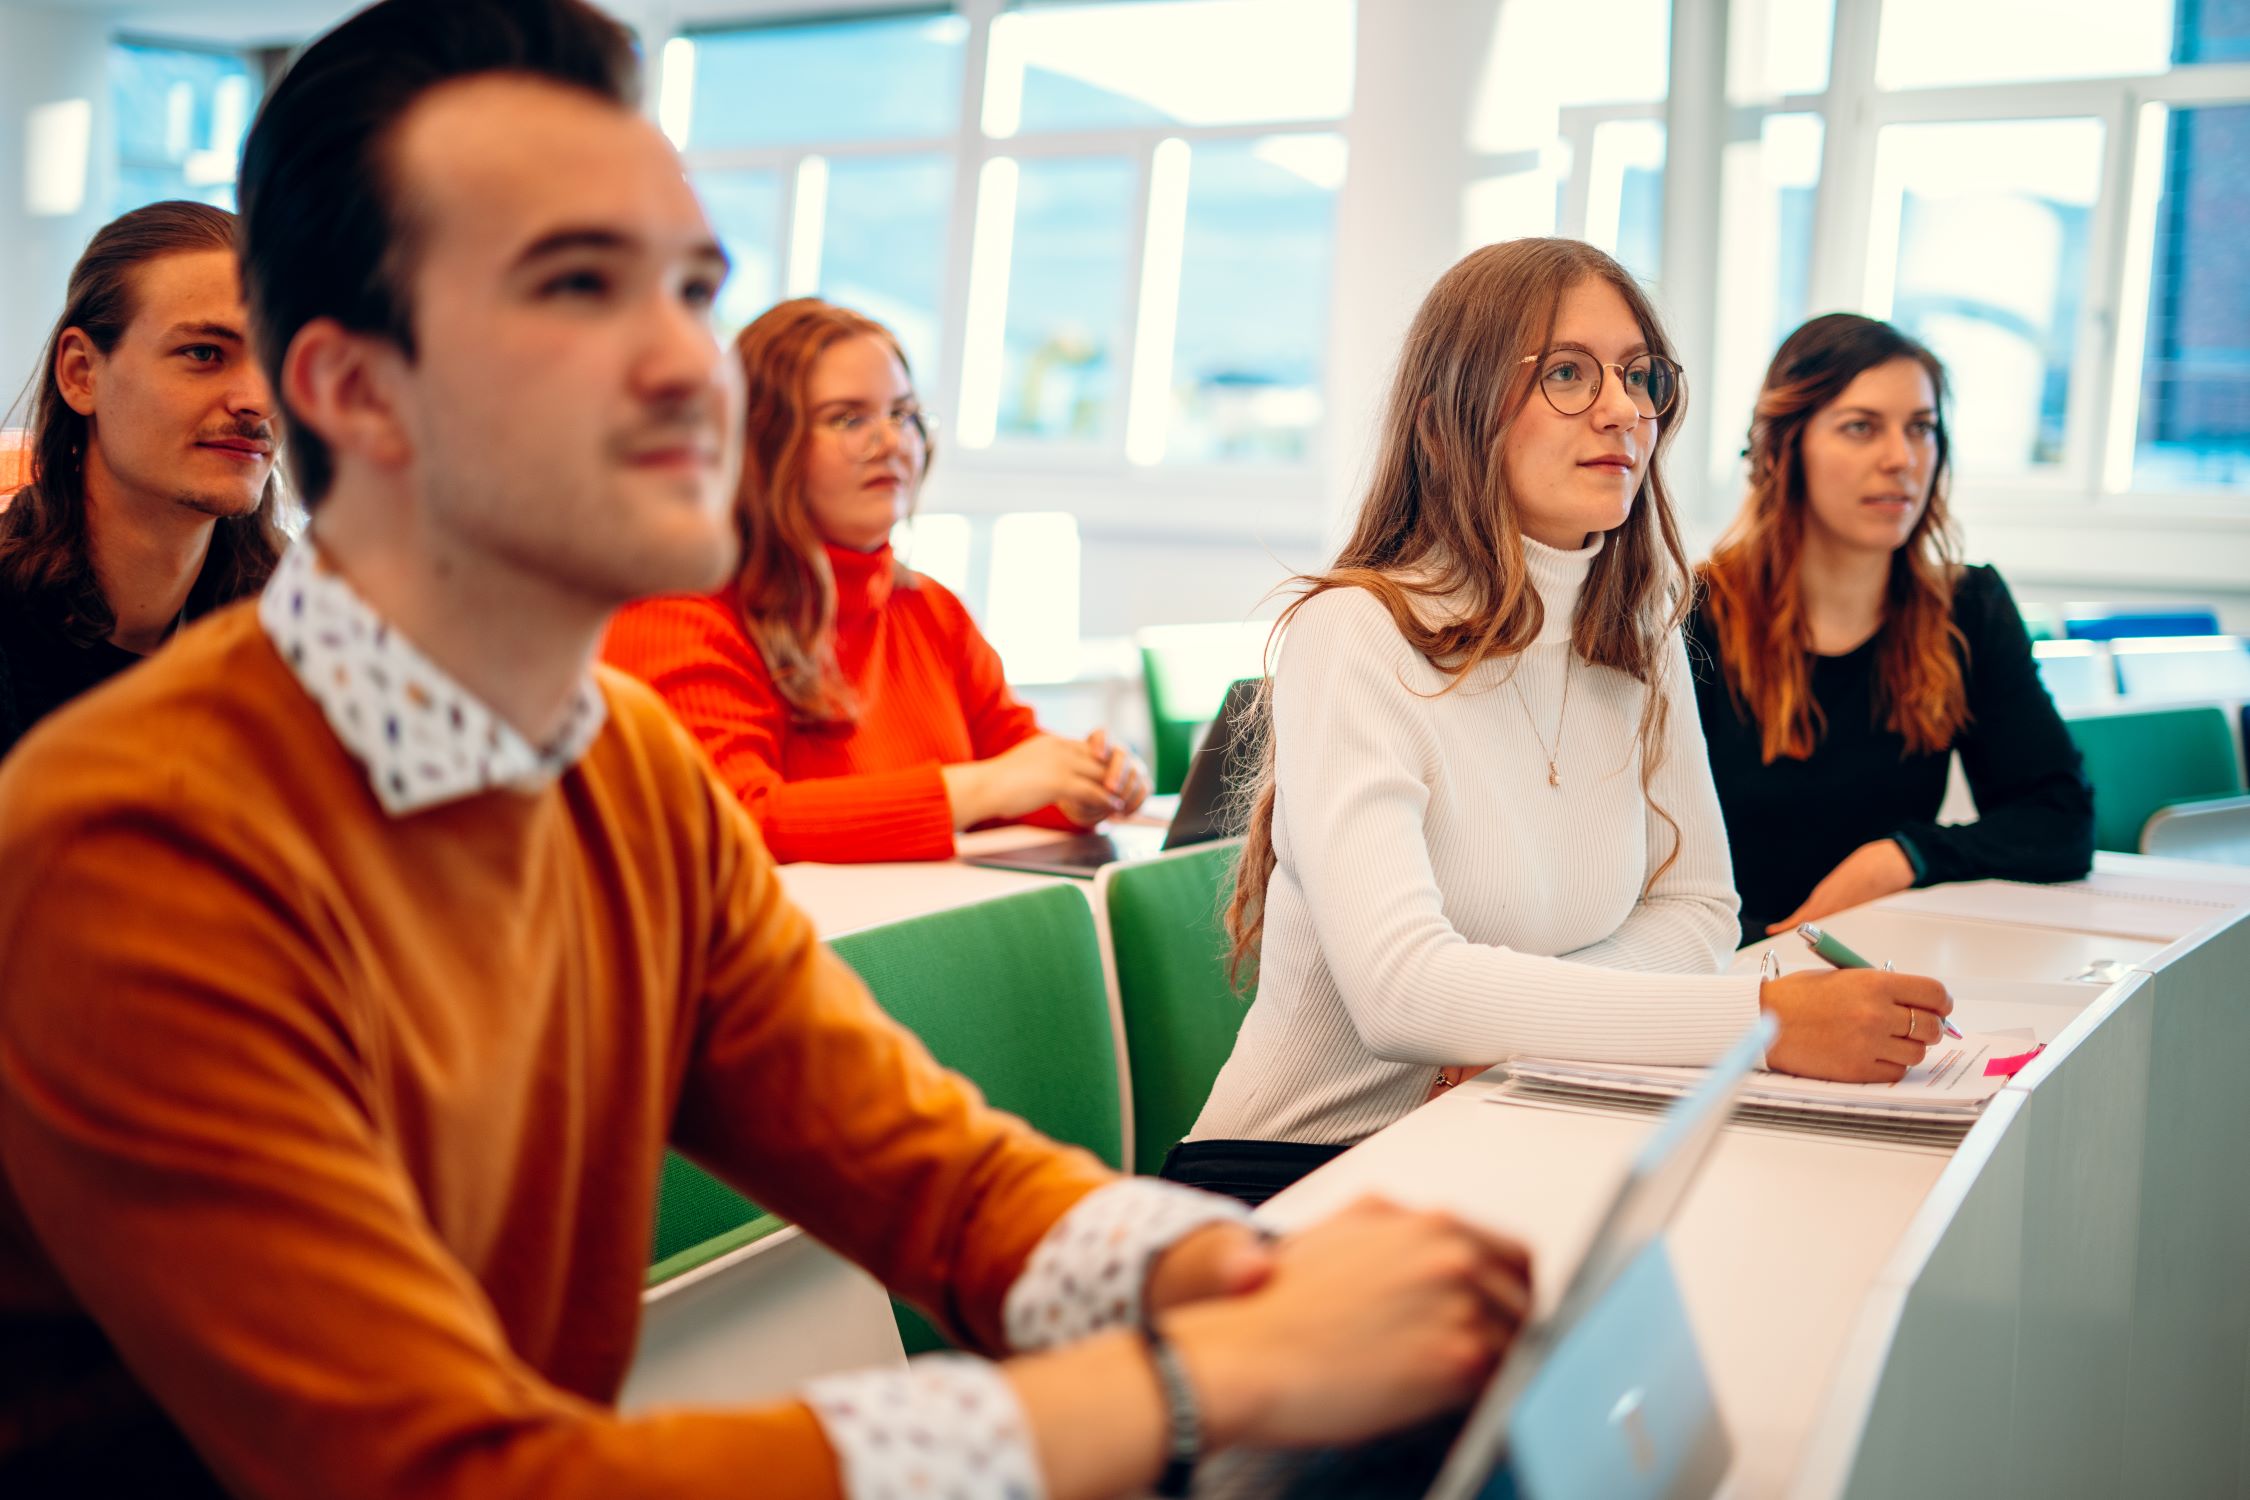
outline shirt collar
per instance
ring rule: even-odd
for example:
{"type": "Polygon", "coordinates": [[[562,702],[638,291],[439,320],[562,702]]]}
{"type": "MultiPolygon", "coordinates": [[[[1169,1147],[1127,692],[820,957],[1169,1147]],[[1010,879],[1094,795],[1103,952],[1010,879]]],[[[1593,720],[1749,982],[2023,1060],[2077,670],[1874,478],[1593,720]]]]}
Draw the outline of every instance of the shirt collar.
{"type": "Polygon", "coordinates": [[[605,701],[590,674],[581,684],[564,724],[549,745],[536,747],[481,700],[433,662],[321,561],[310,539],[300,539],[288,550],[260,597],[259,617],[262,627],[348,752],[361,763],[384,812],[399,817],[500,788],[533,793],[554,784],[594,743],[606,719],[605,701]]]}

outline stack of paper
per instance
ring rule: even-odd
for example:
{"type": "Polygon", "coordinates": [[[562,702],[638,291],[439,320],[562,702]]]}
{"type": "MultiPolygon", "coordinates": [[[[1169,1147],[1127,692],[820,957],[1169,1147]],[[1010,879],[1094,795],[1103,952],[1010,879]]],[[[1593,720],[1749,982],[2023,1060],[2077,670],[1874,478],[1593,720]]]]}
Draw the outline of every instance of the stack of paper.
{"type": "MultiPolygon", "coordinates": [[[[1959,1040],[1942,1040],[1896,1084],[1847,1084],[1762,1071],[1745,1085],[1737,1115],[1744,1120],[1809,1130],[1915,1142],[1952,1144],[1971,1127],[1984,1105],[2029,1058],[2035,1047],[2020,1036],[1974,1032],[1959,1040]]],[[[1499,1099],[1655,1110],[1695,1087],[1704,1076],[1701,1068],[1519,1058],[1508,1063],[1499,1099]]]]}

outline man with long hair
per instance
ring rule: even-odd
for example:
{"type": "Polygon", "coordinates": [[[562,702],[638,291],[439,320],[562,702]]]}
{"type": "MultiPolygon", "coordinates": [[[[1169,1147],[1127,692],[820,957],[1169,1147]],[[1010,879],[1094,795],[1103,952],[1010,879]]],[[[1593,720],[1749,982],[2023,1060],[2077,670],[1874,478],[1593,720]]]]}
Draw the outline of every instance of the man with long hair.
{"type": "Polygon", "coordinates": [[[65,302],[30,388],[29,482],[0,513],[0,756],[46,714],[152,653],[183,624],[258,590],[278,560],[275,405],[266,378],[248,346],[233,215],[206,204],[173,200],[131,211],[97,232],[71,274],[65,302]]]}
{"type": "Polygon", "coordinates": [[[0,772],[0,1494],[433,1500],[1009,1495],[1080,1500],[1182,1487],[1204,1446],[1341,1442],[1410,1424],[1468,1399],[1529,1310],[1523,1247],[1444,1217],[1366,1206],[1269,1249],[1221,1199],[1115,1173],[994,1110],[885,1015],[787,899],[754,826],[651,691],[594,664],[610,615],[639,594],[716,587],[732,567],[740,402],[711,320],[726,261],[667,141],[634,107],[631,38],[584,0],[383,0],[308,47],[269,96],[244,151],[244,258],[256,343],[291,423],[291,463],[313,520],[250,611],[227,611],[34,735],[0,772]],[[797,1399],[741,1409],[620,1414],[667,1143],[864,1266],[976,1349],[1030,1359],[954,1357],[822,1380],[797,1399]]]}

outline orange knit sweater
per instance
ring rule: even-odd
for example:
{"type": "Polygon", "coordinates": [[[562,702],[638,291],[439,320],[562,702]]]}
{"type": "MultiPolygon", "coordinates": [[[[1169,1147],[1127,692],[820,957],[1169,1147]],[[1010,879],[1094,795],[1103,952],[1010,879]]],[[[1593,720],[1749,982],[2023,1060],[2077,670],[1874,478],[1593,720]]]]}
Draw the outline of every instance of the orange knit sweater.
{"type": "MultiPolygon", "coordinates": [[[[910,573],[903,585],[888,546],[872,554],[827,548],[838,591],[836,655],[861,707],[857,723],[840,729],[798,723],[727,595],[675,596],[643,601],[618,614],[603,649],[606,660],[652,684],[714,760],[722,779],[751,811],[777,861],[851,862],[944,859],[955,853],[953,819],[940,767],[995,757],[1039,732],[1033,713],[1008,690],[999,658],[957,597],[932,579],[910,573]]],[[[1052,806],[1022,820],[1064,830],[1080,827],[1052,806]]]]}
{"type": "Polygon", "coordinates": [[[621,1418],[610,1407],[634,1346],[661,1152],[667,1140],[987,1347],[999,1344],[1002,1301],[1036,1241],[1107,1172],[992,1109],[885,1017],[788,902],[748,821],[653,694],[605,671],[609,724],[576,767],[540,793],[495,791],[391,819],[245,606],[190,629],[159,657],[50,717],[0,767],[0,1494],[201,1494],[201,1467],[237,1496],[377,1500],[837,1495],[835,1458],[804,1405],[621,1418]]]}

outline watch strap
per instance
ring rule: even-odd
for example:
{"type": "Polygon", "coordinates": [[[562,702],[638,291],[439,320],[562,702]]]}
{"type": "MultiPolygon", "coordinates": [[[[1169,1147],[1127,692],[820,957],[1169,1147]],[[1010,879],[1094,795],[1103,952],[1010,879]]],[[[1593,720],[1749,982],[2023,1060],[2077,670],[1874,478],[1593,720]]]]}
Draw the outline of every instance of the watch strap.
{"type": "Polygon", "coordinates": [[[1168,1436],[1166,1462],[1153,1494],[1171,1499],[1190,1495],[1194,1473],[1203,1451],[1202,1417],[1194,1390],[1177,1352],[1153,1324],[1144,1324],[1141,1332],[1160,1387],[1167,1420],[1168,1436]]]}

